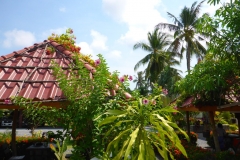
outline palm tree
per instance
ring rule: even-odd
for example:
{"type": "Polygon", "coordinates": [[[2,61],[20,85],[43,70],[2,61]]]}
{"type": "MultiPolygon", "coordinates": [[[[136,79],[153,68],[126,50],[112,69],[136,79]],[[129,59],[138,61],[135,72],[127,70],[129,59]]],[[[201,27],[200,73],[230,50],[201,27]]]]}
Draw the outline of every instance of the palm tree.
{"type": "Polygon", "coordinates": [[[206,53],[206,49],[204,47],[199,41],[205,39],[201,36],[205,36],[203,34],[199,34],[196,29],[197,25],[199,21],[199,14],[202,3],[206,0],[202,0],[197,6],[197,2],[194,2],[191,7],[192,8],[189,8],[185,6],[181,11],[179,19],[171,13],[167,12],[169,16],[173,19],[174,23],[174,24],[163,23],[159,23],[156,27],[157,28],[163,28],[161,29],[167,28],[171,31],[174,31],[174,39],[171,45],[171,48],[174,52],[181,53],[181,59],[183,54],[186,50],[187,69],[189,74],[190,70],[190,64],[191,56],[195,54],[198,59],[202,59],[204,54],[206,53]]]}
{"type": "Polygon", "coordinates": [[[169,66],[166,66],[162,72],[161,73],[158,80],[158,85],[163,87],[164,88],[168,90],[168,96],[172,98],[176,98],[177,95],[175,91],[175,83],[183,78],[181,77],[180,72],[182,72],[178,70],[169,66]]]}
{"type": "Polygon", "coordinates": [[[142,71],[138,72],[137,73],[137,77],[136,75],[134,80],[132,81],[137,84],[136,85],[135,89],[138,89],[141,95],[147,95],[149,91],[149,89],[148,91],[149,85],[145,79],[144,72],[142,71]]]}
{"type": "Polygon", "coordinates": [[[170,64],[171,65],[178,64],[179,62],[178,61],[174,59],[175,53],[170,52],[167,50],[171,43],[170,39],[169,41],[170,36],[168,34],[160,32],[158,28],[155,28],[153,32],[152,33],[148,32],[148,45],[147,43],[139,42],[134,45],[133,49],[137,49],[140,48],[150,53],[147,55],[136,64],[134,68],[135,71],[142,65],[148,64],[146,69],[145,70],[145,77],[150,80],[150,85],[153,81],[153,83],[157,82],[158,77],[161,72],[164,68],[166,66],[170,64]]]}
{"type": "Polygon", "coordinates": [[[138,73],[137,71],[137,77],[136,75],[134,80],[132,81],[137,84],[136,85],[135,89],[138,89],[144,86],[145,82],[144,73],[143,71],[139,71],[138,73]]]}

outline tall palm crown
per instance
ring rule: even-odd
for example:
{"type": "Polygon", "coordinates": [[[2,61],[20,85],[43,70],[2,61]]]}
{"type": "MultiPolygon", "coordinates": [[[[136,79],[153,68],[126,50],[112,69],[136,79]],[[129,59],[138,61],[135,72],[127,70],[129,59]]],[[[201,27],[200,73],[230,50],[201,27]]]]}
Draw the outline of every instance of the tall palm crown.
{"type": "Polygon", "coordinates": [[[138,89],[142,87],[144,87],[145,83],[144,72],[143,71],[139,71],[138,73],[137,71],[137,78],[135,75],[135,80],[134,78],[133,82],[136,83],[136,87],[134,88],[138,89]]]}
{"type": "Polygon", "coordinates": [[[168,90],[168,96],[173,97],[171,98],[176,98],[177,94],[175,90],[175,83],[180,80],[182,79],[181,75],[180,73],[182,72],[177,69],[173,68],[169,66],[167,66],[161,73],[159,76],[158,83],[158,85],[163,87],[163,88],[168,90]]]}
{"type": "Polygon", "coordinates": [[[149,86],[146,80],[145,81],[145,76],[143,71],[139,71],[138,73],[137,71],[137,77],[136,75],[134,80],[132,81],[137,84],[136,85],[135,89],[138,89],[141,96],[142,95],[146,96],[148,94],[149,90],[149,88],[148,90],[149,86]]]}
{"type": "Polygon", "coordinates": [[[199,19],[199,14],[202,3],[206,0],[202,1],[197,5],[197,2],[194,2],[191,7],[192,8],[189,8],[185,6],[181,11],[179,19],[175,17],[175,16],[168,12],[167,12],[169,16],[173,19],[174,23],[175,24],[160,23],[155,27],[160,28],[167,28],[171,31],[175,31],[174,34],[174,39],[171,45],[172,50],[181,54],[181,59],[183,54],[186,50],[187,67],[188,73],[190,70],[190,61],[193,54],[195,54],[198,59],[202,59],[204,54],[206,53],[206,49],[204,47],[199,41],[204,39],[201,37],[205,35],[198,34],[197,30],[196,29],[199,19]]]}
{"type": "Polygon", "coordinates": [[[146,51],[150,53],[147,55],[136,64],[134,68],[135,72],[140,66],[140,65],[144,65],[147,64],[147,68],[145,70],[145,77],[151,82],[157,82],[158,77],[159,75],[166,65],[170,65],[179,64],[179,61],[175,60],[174,57],[177,54],[168,51],[167,49],[170,45],[172,41],[169,41],[169,35],[165,33],[159,32],[159,28],[155,28],[153,32],[152,33],[148,32],[148,44],[146,43],[140,42],[135,44],[133,48],[134,49],[142,48],[145,52],[146,51]]]}

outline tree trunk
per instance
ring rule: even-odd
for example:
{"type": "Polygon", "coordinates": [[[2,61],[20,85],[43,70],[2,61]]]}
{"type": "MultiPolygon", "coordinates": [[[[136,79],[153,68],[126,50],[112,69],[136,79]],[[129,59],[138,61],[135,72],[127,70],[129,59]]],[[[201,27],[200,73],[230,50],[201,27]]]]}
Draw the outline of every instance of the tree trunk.
{"type": "Polygon", "coordinates": [[[190,128],[189,115],[189,111],[186,111],[186,115],[187,125],[187,133],[189,137],[190,135],[190,128]]]}
{"type": "MultiPolygon", "coordinates": [[[[187,46],[186,58],[187,62],[187,69],[189,75],[190,72],[190,48],[191,47],[187,46]]],[[[189,115],[189,111],[186,111],[187,126],[187,132],[190,137],[190,128],[189,115]]]]}
{"type": "Polygon", "coordinates": [[[13,156],[16,156],[17,155],[16,144],[16,127],[17,123],[18,109],[15,109],[14,112],[13,120],[12,127],[12,139],[11,144],[12,146],[13,156]]]}
{"type": "Polygon", "coordinates": [[[217,130],[216,132],[216,127],[214,119],[214,113],[215,112],[211,111],[209,113],[209,118],[211,125],[211,126],[213,133],[213,137],[215,146],[216,152],[220,152],[221,151],[218,139],[217,130]]]}
{"type": "Polygon", "coordinates": [[[190,48],[191,47],[187,46],[186,58],[187,64],[187,70],[189,75],[190,71],[190,57],[191,59],[190,55],[191,57],[190,52],[190,48]]]}
{"type": "Polygon", "coordinates": [[[19,110],[19,114],[18,112],[19,116],[19,122],[18,125],[20,129],[22,126],[22,119],[23,117],[22,110],[19,110]]]}
{"type": "Polygon", "coordinates": [[[36,136],[34,134],[35,130],[35,126],[33,125],[32,124],[31,131],[32,137],[36,136]]]}

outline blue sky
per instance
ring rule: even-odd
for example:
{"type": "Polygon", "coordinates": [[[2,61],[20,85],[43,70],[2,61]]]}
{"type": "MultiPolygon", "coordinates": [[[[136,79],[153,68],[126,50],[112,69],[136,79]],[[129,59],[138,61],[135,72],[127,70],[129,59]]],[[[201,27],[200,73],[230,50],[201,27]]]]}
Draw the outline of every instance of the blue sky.
{"type": "MultiPolygon", "coordinates": [[[[55,33],[59,34],[64,33],[67,28],[72,28],[76,37],[76,42],[81,48],[81,52],[85,54],[92,54],[94,59],[97,54],[101,53],[107,61],[111,71],[119,70],[120,76],[125,74],[130,75],[138,75],[133,69],[136,63],[148,53],[139,50],[133,50],[133,45],[137,42],[146,42],[148,32],[153,32],[154,26],[161,22],[173,23],[168,17],[166,11],[178,16],[184,6],[191,6],[194,0],[184,0],[180,1],[176,0],[87,0],[33,0],[20,0],[16,1],[10,0],[0,0],[0,18],[1,22],[0,29],[0,56],[5,55],[43,41],[48,38],[51,33],[55,33]]],[[[213,15],[215,8],[205,3],[203,4],[202,13],[207,12],[213,15]]],[[[182,59],[182,64],[176,68],[180,68],[185,76],[186,66],[186,61],[182,59]]],[[[193,67],[197,61],[193,58],[191,63],[193,67]]],[[[131,84],[132,89],[135,84],[131,84]]],[[[145,67],[139,69],[142,71],[145,67]]]]}

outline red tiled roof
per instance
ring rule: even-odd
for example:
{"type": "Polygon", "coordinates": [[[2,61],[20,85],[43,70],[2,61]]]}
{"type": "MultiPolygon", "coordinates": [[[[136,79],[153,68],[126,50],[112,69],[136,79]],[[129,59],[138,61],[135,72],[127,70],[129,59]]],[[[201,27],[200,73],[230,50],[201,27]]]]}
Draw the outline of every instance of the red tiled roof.
{"type": "MultiPolygon", "coordinates": [[[[20,96],[36,100],[53,100],[64,99],[63,93],[59,87],[57,82],[51,70],[51,66],[50,62],[52,60],[59,64],[59,66],[66,70],[66,74],[70,73],[68,72],[69,64],[73,63],[72,54],[70,51],[64,49],[64,47],[53,41],[46,41],[39,43],[29,47],[0,57],[0,104],[6,103],[6,99],[8,99],[13,96],[20,96]],[[45,51],[48,46],[51,46],[55,48],[55,52],[52,54],[47,54],[45,51]]],[[[87,63],[83,61],[85,66],[90,72],[90,74],[94,73],[95,69],[87,63]]]]}
{"type": "Polygon", "coordinates": [[[186,106],[192,105],[193,100],[194,102],[194,97],[193,96],[191,97],[186,98],[182,105],[179,107],[188,107],[186,106]]]}

